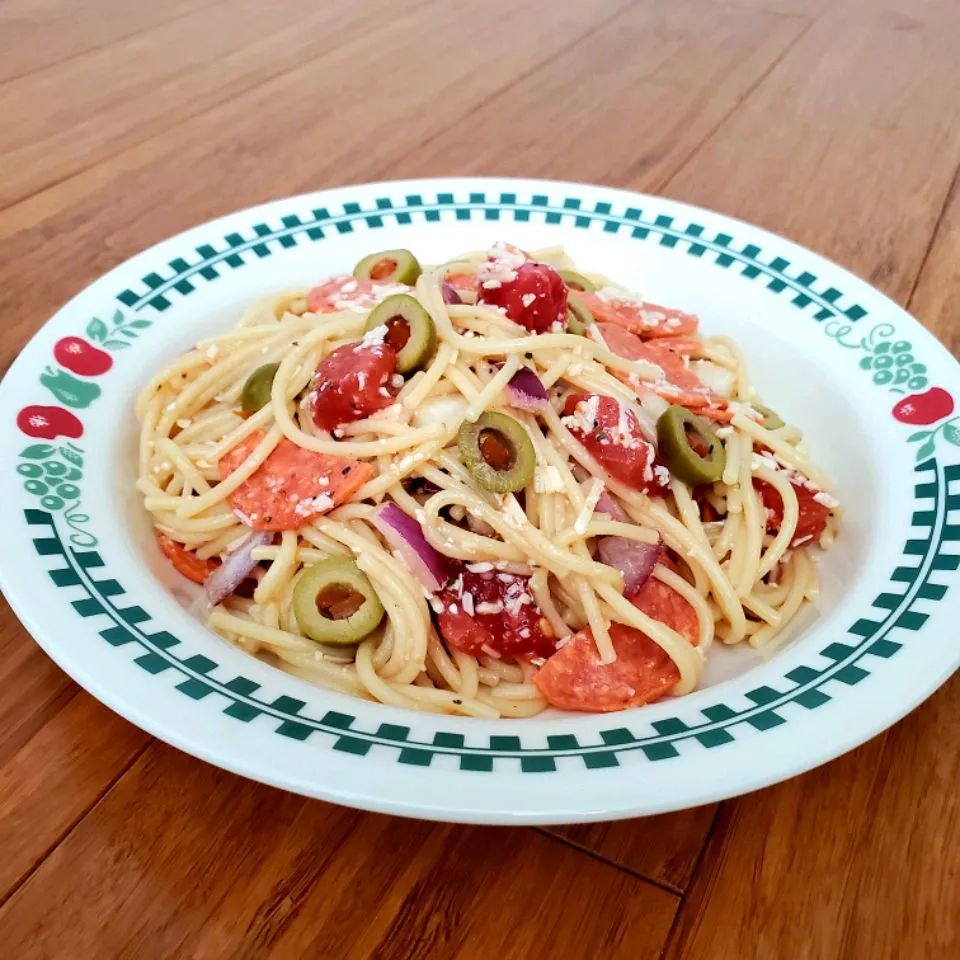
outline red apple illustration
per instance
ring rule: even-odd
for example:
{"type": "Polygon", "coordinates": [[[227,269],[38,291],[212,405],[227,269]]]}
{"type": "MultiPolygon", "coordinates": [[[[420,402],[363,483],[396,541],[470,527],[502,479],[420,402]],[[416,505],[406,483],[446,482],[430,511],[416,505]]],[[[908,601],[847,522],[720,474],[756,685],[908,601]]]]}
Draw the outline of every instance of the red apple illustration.
{"type": "Polygon", "coordinates": [[[47,439],[54,439],[62,436],[79,439],[83,432],[83,426],[80,420],[70,412],[60,407],[33,405],[22,409],[17,416],[17,425],[26,435],[47,439]]]}
{"type": "Polygon", "coordinates": [[[914,425],[929,425],[950,415],[954,409],[954,400],[947,391],[939,387],[933,387],[923,393],[906,396],[895,405],[892,412],[895,419],[903,423],[914,425]]]}
{"type": "Polygon", "coordinates": [[[98,376],[104,374],[111,368],[113,361],[109,354],[93,346],[84,339],[77,337],[67,337],[58,341],[54,348],[54,356],[58,363],[75,373],[84,376],[98,376]]]}

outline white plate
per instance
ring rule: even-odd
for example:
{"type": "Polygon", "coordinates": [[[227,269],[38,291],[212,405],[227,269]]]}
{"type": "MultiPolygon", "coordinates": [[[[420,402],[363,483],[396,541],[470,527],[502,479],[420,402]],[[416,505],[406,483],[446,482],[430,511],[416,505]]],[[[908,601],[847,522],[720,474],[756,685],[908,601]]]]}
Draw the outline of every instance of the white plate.
{"type": "Polygon", "coordinates": [[[888,298],[827,260],[756,227],[666,199],[571,183],[491,179],[449,179],[359,185],[276,201],[186,231],[127,261],[80,293],[40,330],[0,386],[0,435],[11,457],[0,470],[5,537],[0,563],[2,588],[30,633],[73,678],[110,707],[164,741],[229,770],[297,792],[367,809],[438,819],[493,823],[545,823],[610,819],[680,809],[748,791],[809,769],[865,741],[913,709],[958,667],[960,609],[960,418],[951,417],[960,386],[958,366],[940,344],[888,298]],[[712,650],[703,686],[693,694],[624,713],[595,716],[548,713],[535,719],[486,721],[408,712],[321,690],[253,659],[206,630],[187,611],[190,597],[157,553],[134,486],[134,394],[162,362],[214,331],[229,328],[252,298],[291,285],[305,285],[346,269],[369,250],[406,246],[430,263],[498,239],[529,248],[563,243],[577,262],[661,302],[699,313],[705,331],[729,333],[741,343],[763,398],[804,429],[814,458],[830,472],[846,509],[840,539],[823,560],[820,616],[806,616],[782,651],[765,661],[749,650],[712,650]],[[79,377],[62,368],[65,336],[94,341],[113,361],[108,371],[79,377]],[[49,431],[24,409],[52,406],[59,437],[25,436],[49,431]]]}

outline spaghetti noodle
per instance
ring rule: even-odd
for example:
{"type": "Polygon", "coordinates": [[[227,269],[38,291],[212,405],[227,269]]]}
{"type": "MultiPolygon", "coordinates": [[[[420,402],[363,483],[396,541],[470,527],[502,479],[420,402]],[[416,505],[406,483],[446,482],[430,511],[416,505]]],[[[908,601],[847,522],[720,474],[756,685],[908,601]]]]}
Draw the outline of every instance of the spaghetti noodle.
{"type": "Polygon", "coordinates": [[[406,250],[365,257],[352,276],[264,297],[227,333],[203,341],[158,372],[139,395],[139,488],[164,552],[182,574],[204,584],[212,604],[207,623],[225,639],[308,681],[394,706],[480,717],[532,716],[548,706],[595,711],[621,709],[694,689],[713,640],[770,649],[818,585],[808,546],[833,540],[838,509],[820,471],[807,460],[800,432],[757,403],[741,354],[730,340],[700,336],[696,317],[644,302],[598,275],[582,275],[559,248],[528,254],[501,245],[423,270],[406,250]]]}

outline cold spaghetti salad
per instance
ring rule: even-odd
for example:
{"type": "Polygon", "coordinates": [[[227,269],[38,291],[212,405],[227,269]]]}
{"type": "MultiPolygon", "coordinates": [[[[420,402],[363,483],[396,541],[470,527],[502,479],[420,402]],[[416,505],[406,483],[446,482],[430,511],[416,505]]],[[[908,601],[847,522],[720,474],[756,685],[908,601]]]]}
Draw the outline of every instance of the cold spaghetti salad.
{"type": "Polygon", "coordinates": [[[502,244],[424,269],[410,251],[394,249],[365,256],[351,275],[267,297],[251,307],[231,332],[204,341],[157,373],[140,394],[139,488],[152,515],[159,547],[178,571],[206,589],[210,627],[231,643],[312,682],[396,706],[481,717],[534,715],[548,706],[585,711],[616,711],[695,689],[712,641],[768,648],[818,588],[810,547],[833,541],[838,507],[820,471],[807,460],[799,431],[755,399],[739,349],[727,338],[701,336],[697,317],[643,300],[595,274],[581,273],[559,248],[530,253],[502,244]]]}

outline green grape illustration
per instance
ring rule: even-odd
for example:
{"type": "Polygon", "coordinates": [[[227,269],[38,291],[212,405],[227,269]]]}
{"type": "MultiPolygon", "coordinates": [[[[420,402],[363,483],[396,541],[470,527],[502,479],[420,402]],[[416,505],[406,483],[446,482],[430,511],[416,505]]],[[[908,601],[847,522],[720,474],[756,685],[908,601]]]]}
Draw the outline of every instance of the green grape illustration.
{"type": "Polygon", "coordinates": [[[37,478],[43,476],[43,470],[40,465],[32,463],[21,463],[16,468],[18,473],[27,478],[37,478]]]}
{"type": "Polygon", "coordinates": [[[24,484],[24,489],[31,494],[38,496],[45,496],[48,492],[48,485],[39,480],[31,479],[24,484]]]}
{"type": "Polygon", "coordinates": [[[69,483],[61,483],[55,492],[58,496],[64,500],[70,500],[79,498],[80,494],[80,489],[76,485],[69,483]]]}
{"type": "Polygon", "coordinates": [[[914,390],[921,389],[927,385],[925,365],[916,363],[909,342],[904,340],[894,341],[884,340],[874,346],[871,353],[861,358],[859,364],[862,369],[873,372],[872,381],[880,386],[889,386],[914,390]]]}
{"type": "Polygon", "coordinates": [[[45,509],[53,511],[62,509],[64,505],[64,501],[60,497],[53,495],[46,495],[41,498],[40,503],[45,509]]]}

